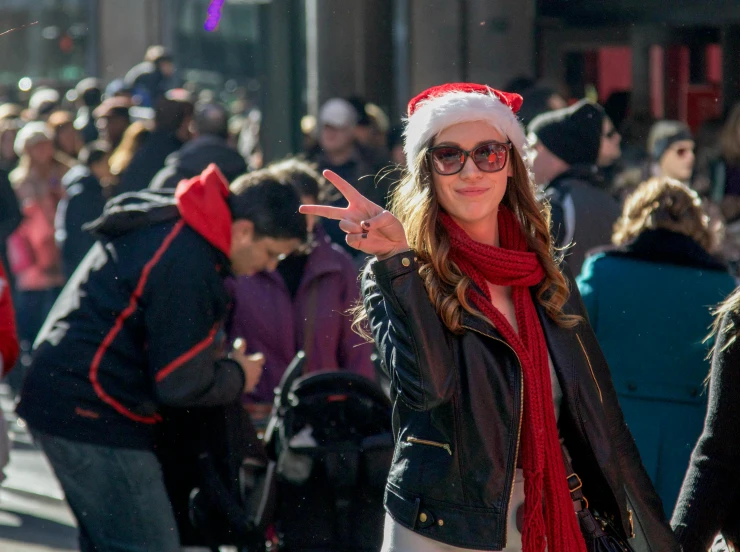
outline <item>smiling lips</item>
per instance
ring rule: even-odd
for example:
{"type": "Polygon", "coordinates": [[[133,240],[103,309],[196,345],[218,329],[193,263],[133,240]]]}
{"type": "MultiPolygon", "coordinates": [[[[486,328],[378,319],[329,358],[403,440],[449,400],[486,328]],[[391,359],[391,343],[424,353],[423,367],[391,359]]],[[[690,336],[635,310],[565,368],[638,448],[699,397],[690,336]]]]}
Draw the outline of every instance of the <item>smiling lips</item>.
{"type": "Polygon", "coordinates": [[[479,196],[485,193],[489,189],[484,187],[466,187],[460,189],[454,190],[459,194],[468,197],[472,197],[479,196]]]}

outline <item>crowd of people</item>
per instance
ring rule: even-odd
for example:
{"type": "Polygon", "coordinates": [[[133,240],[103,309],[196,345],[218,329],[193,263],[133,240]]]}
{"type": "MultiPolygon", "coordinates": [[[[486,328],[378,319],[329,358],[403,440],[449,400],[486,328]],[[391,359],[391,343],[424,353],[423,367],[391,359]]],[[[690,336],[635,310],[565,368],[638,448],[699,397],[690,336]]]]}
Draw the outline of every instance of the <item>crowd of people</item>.
{"type": "Polygon", "coordinates": [[[568,497],[540,455],[557,445],[557,428],[591,415],[603,420],[564,430],[567,462],[599,482],[584,485],[607,512],[625,497],[614,486],[626,485],[629,509],[613,511],[629,534],[633,516],[644,524],[642,538],[664,550],[675,550],[669,519],[685,552],[706,551],[718,533],[740,543],[733,507],[740,486],[733,469],[734,382],[740,266],[740,106],[694,131],[681,121],[652,120],[587,99],[572,99],[543,84],[519,78],[504,93],[467,84],[433,89],[411,102],[405,123],[393,124],[380,107],[356,97],[328,99],[316,115],[302,118],[303,152],[264,166],[259,148],[259,110],[220,103],[214,95],[178,86],[172,53],[156,45],[126,76],[107,85],[87,77],[65,96],[50,88],[34,90],[26,104],[0,104],[0,257],[0,369],[20,401],[18,411],[51,461],[80,525],[82,551],[105,549],[114,535],[164,550],[179,548],[153,443],[159,407],[198,407],[239,400],[257,422],[265,418],[282,374],[298,350],[307,353],[306,371],[347,370],[382,383],[396,402],[394,429],[399,443],[386,499],[386,550],[432,550],[426,538],[462,549],[498,544],[503,550],[535,550],[535,540],[573,542],[525,501],[526,493],[541,492],[548,512],[568,497]],[[493,408],[506,428],[514,410],[502,410],[492,400],[518,406],[508,370],[516,365],[519,358],[525,404],[536,404],[544,438],[525,414],[522,457],[517,465],[491,451],[510,447],[479,433],[493,408]],[[514,483],[471,490],[485,471],[451,476],[454,466],[414,450],[413,441],[445,445],[452,459],[505,472],[514,483]],[[479,515],[465,536],[453,528],[458,510],[482,508],[505,490],[521,505],[522,519],[479,515]],[[620,472],[603,472],[596,443],[581,444],[582,433],[604,437],[615,430],[620,472]],[[118,506],[121,520],[146,520],[126,527],[101,514],[121,480],[141,492],[118,506]],[[489,183],[507,190],[478,219],[459,197],[477,197],[489,183]],[[589,377],[571,388],[558,376],[566,363],[589,377]],[[429,508],[422,521],[405,518],[416,496],[429,508]],[[473,449],[461,460],[448,447],[469,438],[473,449]],[[551,386],[557,409],[553,420],[542,398],[551,386]],[[531,296],[521,291],[544,279],[548,290],[531,296]],[[507,351],[492,351],[486,336],[509,344],[507,351]],[[355,331],[368,322],[374,344],[355,331]],[[506,274],[496,263],[513,263],[518,269],[506,274]],[[506,390],[495,398],[487,388],[500,385],[506,390]],[[432,479],[415,480],[414,468],[432,479]],[[504,368],[490,374],[485,362],[504,368]]]}

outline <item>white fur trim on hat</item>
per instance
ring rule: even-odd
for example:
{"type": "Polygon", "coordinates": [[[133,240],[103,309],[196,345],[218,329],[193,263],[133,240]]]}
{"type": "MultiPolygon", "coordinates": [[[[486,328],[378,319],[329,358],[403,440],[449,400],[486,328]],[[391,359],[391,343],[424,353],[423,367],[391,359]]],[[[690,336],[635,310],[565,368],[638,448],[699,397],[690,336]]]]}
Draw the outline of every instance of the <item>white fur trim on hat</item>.
{"type": "Polygon", "coordinates": [[[513,111],[493,94],[484,94],[473,92],[453,91],[440,96],[430,98],[421,102],[408,120],[404,133],[404,149],[408,169],[412,167],[415,159],[428,142],[446,128],[459,123],[477,121],[484,121],[504,134],[517,150],[531,173],[530,151],[524,130],[513,111]]]}

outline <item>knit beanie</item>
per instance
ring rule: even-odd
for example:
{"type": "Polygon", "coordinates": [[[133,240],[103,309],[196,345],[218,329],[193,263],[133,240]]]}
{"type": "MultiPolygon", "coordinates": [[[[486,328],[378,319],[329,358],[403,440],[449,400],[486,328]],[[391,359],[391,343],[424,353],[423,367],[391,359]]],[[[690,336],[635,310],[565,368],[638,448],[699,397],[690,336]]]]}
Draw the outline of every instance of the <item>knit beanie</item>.
{"type": "Polygon", "coordinates": [[[433,138],[446,128],[463,122],[484,121],[506,136],[518,151],[528,168],[530,167],[529,149],[524,130],[515,115],[522,104],[522,98],[517,94],[504,92],[482,84],[468,83],[448,83],[427,89],[412,99],[408,105],[408,114],[404,131],[404,149],[408,168],[412,167],[417,156],[433,138]]]}
{"type": "Polygon", "coordinates": [[[552,153],[569,165],[583,164],[592,165],[597,162],[601,142],[603,123],[605,112],[599,104],[584,99],[571,106],[542,114],[533,119],[528,128],[530,134],[536,135],[536,140],[546,147],[552,153]]]}
{"type": "Polygon", "coordinates": [[[682,122],[673,120],[664,120],[657,122],[652,126],[648,136],[648,152],[654,161],[659,161],[672,144],[680,141],[693,140],[693,137],[688,126],[682,122]]]}
{"type": "Polygon", "coordinates": [[[43,141],[53,141],[52,133],[46,123],[34,121],[28,123],[19,130],[14,141],[14,150],[17,156],[21,156],[25,153],[26,148],[43,141]]]}

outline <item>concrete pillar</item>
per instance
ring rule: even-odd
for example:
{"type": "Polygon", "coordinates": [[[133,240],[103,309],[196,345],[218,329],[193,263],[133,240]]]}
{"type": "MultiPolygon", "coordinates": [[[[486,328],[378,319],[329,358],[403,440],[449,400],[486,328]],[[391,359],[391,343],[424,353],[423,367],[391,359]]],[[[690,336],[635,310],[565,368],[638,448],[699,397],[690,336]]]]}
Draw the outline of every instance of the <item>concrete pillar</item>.
{"type": "Polygon", "coordinates": [[[631,36],[632,58],[632,84],[631,107],[633,114],[649,115],[651,111],[650,64],[650,48],[653,43],[653,37],[652,33],[653,29],[645,27],[633,27],[631,36]]]}
{"type": "Polygon", "coordinates": [[[723,110],[726,114],[740,99],[740,61],[738,58],[738,52],[740,52],[740,25],[728,25],[722,28],[721,36],[722,56],[722,88],[723,110]]]}
{"type": "Polygon", "coordinates": [[[345,0],[317,0],[316,23],[317,56],[318,68],[318,93],[319,105],[329,98],[336,96],[347,96],[357,93],[358,74],[363,69],[357,65],[357,60],[363,56],[357,51],[364,47],[356,31],[356,14],[363,12],[364,0],[349,2],[345,0]]]}
{"type": "Polygon", "coordinates": [[[412,0],[410,17],[411,25],[410,39],[411,43],[411,67],[410,92],[412,96],[431,86],[448,82],[454,82],[462,79],[463,73],[461,53],[462,49],[461,17],[460,0],[412,0]]]}
{"type": "Polygon", "coordinates": [[[394,104],[389,114],[393,120],[398,120],[406,115],[407,106],[411,93],[411,37],[410,32],[411,0],[393,0],[393,61],[394,83],[394,104]]]}
{"type": "Polygon", "coordinates": [[[261,14],[260,21],[266,39],[262,62],[263,85],[261,91],[262,121],[259,133],[266,163],[286,156],[297,150],[294,137],[294,130],[298,122],[295,117],[294,92],[295,83],[293,67],[294,57],[290,43],[294,38],[292,31],[294,20],[291,11],[293,2],[289,0],[274,0],[265,5],[261,14]]]}
{"type": "Polygon", "coordinates": [[[307,5],[307,25],[314,25],[305,32],[309,41],[306,49],[315,51],[316,91],[309,90],[309,99],[315,94],[318,106],[331,97],[359,95],[388,109],[392,101],[393,80],[392,7],[391,0],[311,0],[307,5]]]}
{"type": "Polygon", "coordinates": [[[535,4],[534,0],[501,0],[494,2],[487,0],[468,0],[464,14],[467,20],[464,25],[467,47],[465,48],[467,63],[462,76],[472,82],[485,83],[498,88],[503,87],[515,77],[533,75],[535,71],[534,52],[535,4]]]}
{"type": "Polygon", "coordinates": [[[147,47],[161,42],[160,5],[161,0],[126,0],[126,6],[123,10],[120,0],[99,0],[100,33],[99,34],[100,62],[99,75],[105,81],[123,77],[129,69],[142,60],[147,47]]]}

